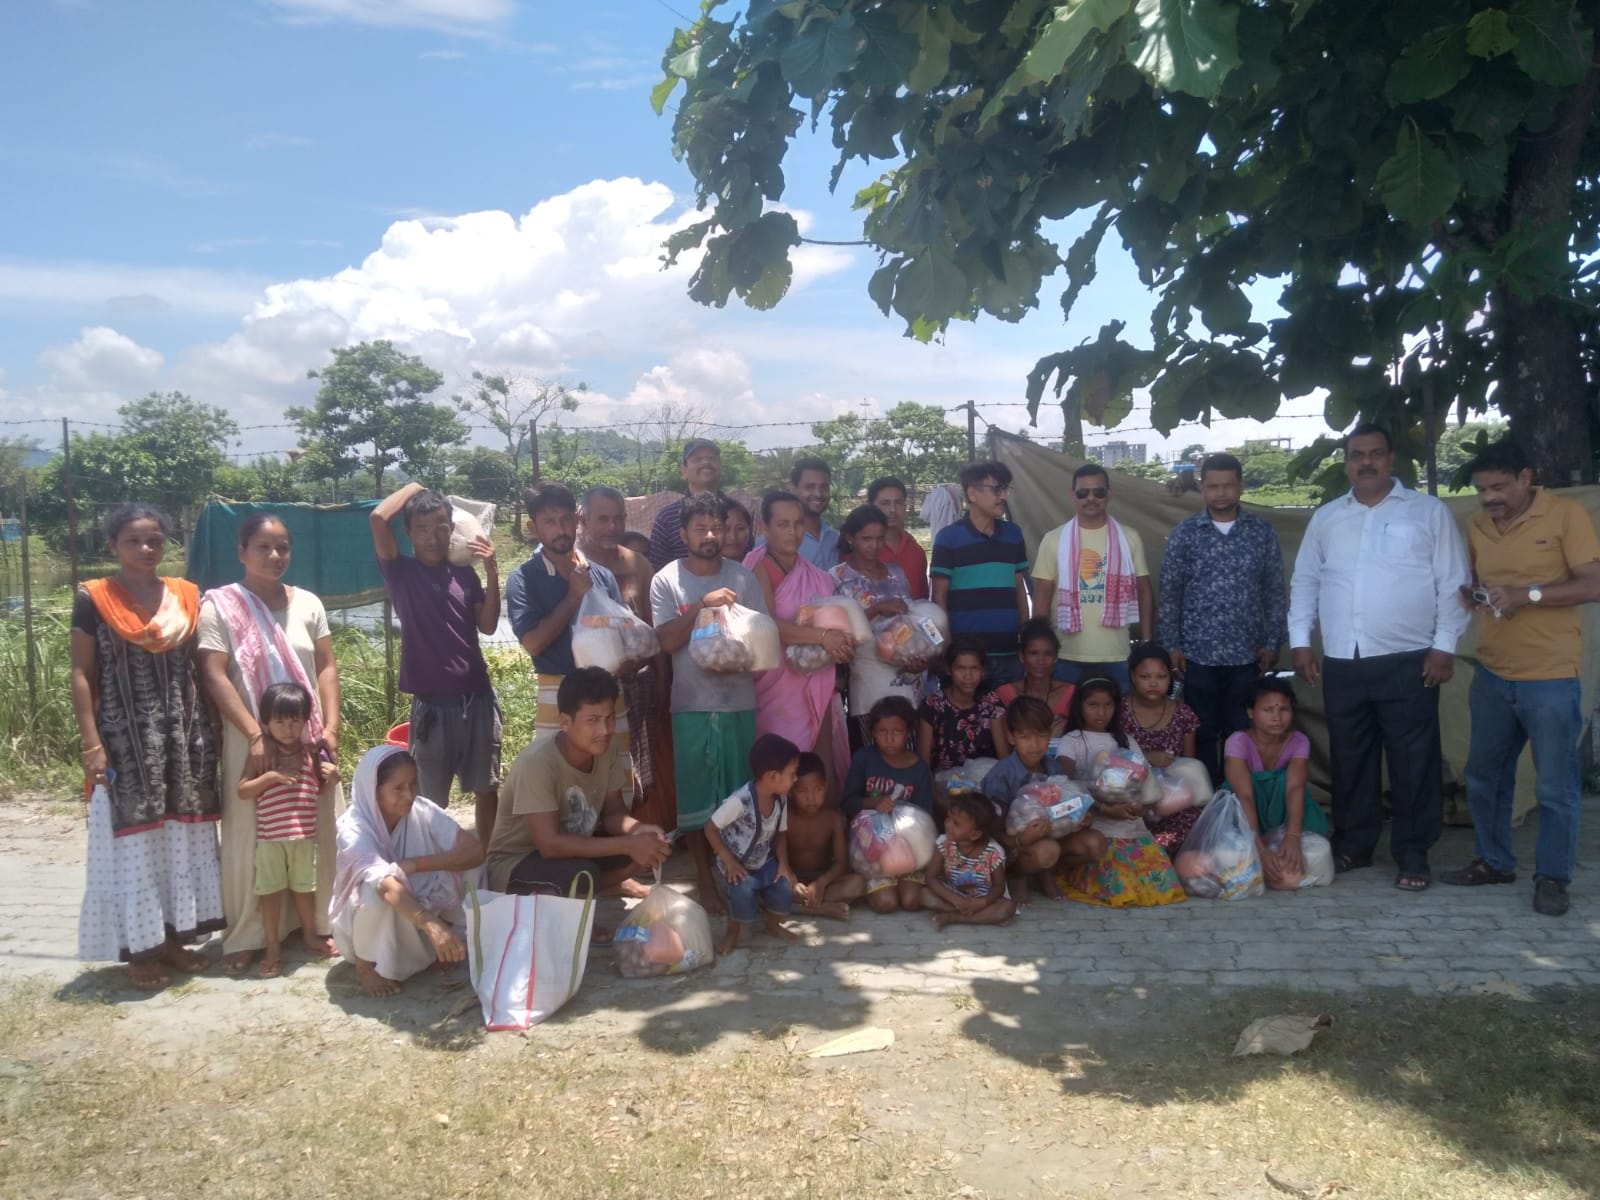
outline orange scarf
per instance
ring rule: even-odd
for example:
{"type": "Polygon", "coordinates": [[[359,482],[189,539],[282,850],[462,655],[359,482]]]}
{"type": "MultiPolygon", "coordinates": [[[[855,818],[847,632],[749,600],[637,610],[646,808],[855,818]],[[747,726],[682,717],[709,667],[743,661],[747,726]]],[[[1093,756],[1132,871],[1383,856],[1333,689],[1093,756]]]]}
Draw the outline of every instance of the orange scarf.
{"type": "Polygon", "coordinates": [[[126,588],[114,577],[88,581],[83,585],[100,616],[121,639],[152,653],[165,653],[187,641],[196,630],[199,608],[199,593],[196,584],[180,578],[161,578],[165,591],[161,602],[153,616],[140,608],[126,588]]]}

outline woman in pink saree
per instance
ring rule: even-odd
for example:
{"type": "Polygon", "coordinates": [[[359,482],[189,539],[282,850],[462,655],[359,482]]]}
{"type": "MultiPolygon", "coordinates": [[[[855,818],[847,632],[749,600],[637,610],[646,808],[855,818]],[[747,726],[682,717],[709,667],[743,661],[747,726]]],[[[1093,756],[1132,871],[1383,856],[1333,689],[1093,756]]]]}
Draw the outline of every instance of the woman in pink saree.
{"type": "MultiPolygon", "coordinates": [[[[827,573],[799,556],[804,531],[804,511],[798,497],[782,491],[769,493],[762,502],[762,517],[767,539],[744,559],[744,566],[754,574],[762,587],[769,611],[777,623],[783,645],[814,644],[825,646],[836,663],[850,663],[856,650],[850,636],[837,629],[820,629],[796,624],[799,608],[819,598],[835,595],[837,582],[827,573]]],[[[824,670],[808,675],[796,671],[786,656],[778,668],[755,676],[757,734],[777,733],[804,750],[813,750],[822,758],[828,778],[830,795],[836,795],[849,766],[848,738],[834,670],[824,670]]]]}

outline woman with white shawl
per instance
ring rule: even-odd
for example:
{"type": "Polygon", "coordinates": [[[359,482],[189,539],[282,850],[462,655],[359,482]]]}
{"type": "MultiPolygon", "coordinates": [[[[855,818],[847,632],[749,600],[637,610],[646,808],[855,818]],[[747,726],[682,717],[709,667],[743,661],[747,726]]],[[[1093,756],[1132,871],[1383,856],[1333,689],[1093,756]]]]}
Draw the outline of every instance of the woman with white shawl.
{"type": "Polygon", "coordinates": [[[331,909],[332,936],[340,953],[355,966],[367,994],[380,997],[397,994],[403,981],[432,964],[462,962],[466,948],[457,930],[464,924],[462,902],[464,873],[476,883],[485,854],[478,840],[432,801],[418,796],[416,762],[406,750],[386,744],[367,751],[356,768],[351,805],[338,819],[336,872],[331,909]]]}

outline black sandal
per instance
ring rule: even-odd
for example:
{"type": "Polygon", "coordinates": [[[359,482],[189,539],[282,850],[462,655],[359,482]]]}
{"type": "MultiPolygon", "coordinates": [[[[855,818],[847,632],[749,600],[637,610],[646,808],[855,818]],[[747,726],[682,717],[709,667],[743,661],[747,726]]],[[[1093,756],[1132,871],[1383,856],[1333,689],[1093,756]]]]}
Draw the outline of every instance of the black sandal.
{"type": "Polygon", "coordinates": [[[1402,870],[1396,876],[1395,885],[1397,889],[1407,892],[1420,892],[1428,889],[1432,882],[1431,877],[1428,873],[1402,870]]]}
{"type": "Polygon", "coordinates": [[[1506,872],[1495,869],[1482,858],[1476,858],[1464,868],[1442,874],[1439,880],[1445,884],[1455,886],[1477,886],[1515,883],[1517,877],[1515,872],[1506,872]]]}
{"type": "Polygon", "coordinates": [[[1370,867],[1372,863],[1372,857],[1357,858],[1351,855],[1343,853],[1337,853],[1334,857],[1335,874],[1343,874],[1349,871],[1370,867]]]}

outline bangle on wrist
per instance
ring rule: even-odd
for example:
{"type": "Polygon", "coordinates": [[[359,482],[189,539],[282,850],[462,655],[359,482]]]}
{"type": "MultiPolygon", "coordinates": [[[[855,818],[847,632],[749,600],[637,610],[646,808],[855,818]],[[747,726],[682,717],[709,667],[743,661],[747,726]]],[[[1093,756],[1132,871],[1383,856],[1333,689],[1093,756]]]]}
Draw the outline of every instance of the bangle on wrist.
{"type": "Polygon", "coordinates": [[[259,729],[256,733],[249,735],[247,740],[251,743],[264,740],[264,735],[259,729]]]}
{"type": "Polygon", "coordinates": [[[103,744],[98,743],[93,746],[85,748],[80,752],[80,756],[85,756],[103,750],[103,744]]]}

